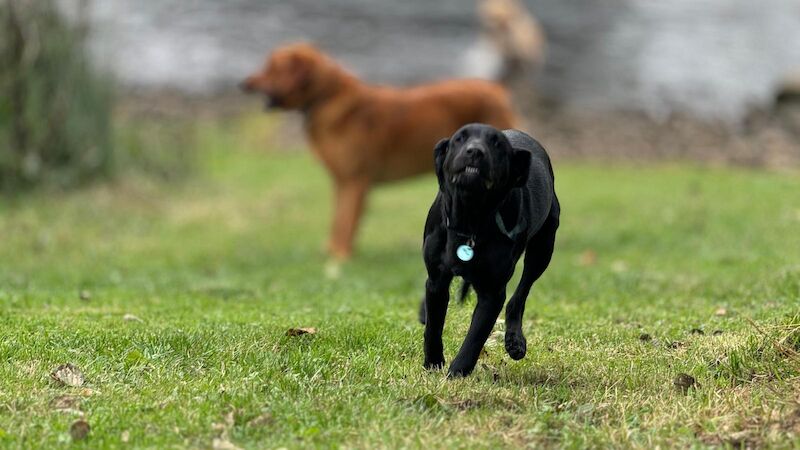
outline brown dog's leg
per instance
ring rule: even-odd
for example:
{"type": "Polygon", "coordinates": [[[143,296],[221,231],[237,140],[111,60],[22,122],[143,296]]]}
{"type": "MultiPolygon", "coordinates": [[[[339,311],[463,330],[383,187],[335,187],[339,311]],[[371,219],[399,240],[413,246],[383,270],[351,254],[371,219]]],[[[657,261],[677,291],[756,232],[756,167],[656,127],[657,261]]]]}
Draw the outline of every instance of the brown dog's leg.
{"type": "Polygon", "coordinates": [[[369,188],[369,182],[365,180],[349,180],[336,183],[336,199],[334,219],[329,250],[332,256],[341,260],[349,258],[352,253],[354,239],[363,210],[365,201],[369,188]]]}

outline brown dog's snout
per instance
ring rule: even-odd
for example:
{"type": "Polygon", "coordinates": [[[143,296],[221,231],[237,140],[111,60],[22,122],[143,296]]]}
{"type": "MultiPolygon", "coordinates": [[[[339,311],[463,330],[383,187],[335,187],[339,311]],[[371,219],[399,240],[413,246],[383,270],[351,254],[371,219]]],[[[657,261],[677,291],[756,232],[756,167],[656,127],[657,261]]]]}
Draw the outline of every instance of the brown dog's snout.
{"type": "Polygon", "coordinates": [[[240,90],[246,93],[250,93],[254,91],[255,90],[253,86],[252,79],[249,77],[239,83],[238,86],[240,90]]]}

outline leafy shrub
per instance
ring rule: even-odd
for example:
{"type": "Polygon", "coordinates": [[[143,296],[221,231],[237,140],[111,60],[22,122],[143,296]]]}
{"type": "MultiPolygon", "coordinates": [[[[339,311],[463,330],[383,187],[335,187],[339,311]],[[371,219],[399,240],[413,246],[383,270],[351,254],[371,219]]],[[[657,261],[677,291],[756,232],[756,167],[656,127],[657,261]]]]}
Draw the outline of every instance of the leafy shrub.
{"type": "Polygon", "coordinates": [[[78,13],[79,20],[72,22],[66,20],[52,0],[0,0],[0,190],[14,190],[46,183],[62,186],[73,185],[108,173],[113,160],[111,122],[112,92],[110,80],[97,72],[90,62],[86,47],[87,28],[85,14],[78,13]]]}

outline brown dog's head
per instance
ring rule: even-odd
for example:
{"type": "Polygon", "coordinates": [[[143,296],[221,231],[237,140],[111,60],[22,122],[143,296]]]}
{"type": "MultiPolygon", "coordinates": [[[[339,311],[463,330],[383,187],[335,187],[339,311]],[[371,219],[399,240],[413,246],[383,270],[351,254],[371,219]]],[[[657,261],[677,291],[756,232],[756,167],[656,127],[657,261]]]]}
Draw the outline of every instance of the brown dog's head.
{"type": "Polygon", "coordinates": [[[269,56],[263,68],[247,78],[239,85],[244,92],[260,92],[266,96],[267,107],[273,107],[294,110],[304,109],[333,89],[340,77],[341,69],[314,46],[304,43],[299,43],[278,48],[269,56]]]}

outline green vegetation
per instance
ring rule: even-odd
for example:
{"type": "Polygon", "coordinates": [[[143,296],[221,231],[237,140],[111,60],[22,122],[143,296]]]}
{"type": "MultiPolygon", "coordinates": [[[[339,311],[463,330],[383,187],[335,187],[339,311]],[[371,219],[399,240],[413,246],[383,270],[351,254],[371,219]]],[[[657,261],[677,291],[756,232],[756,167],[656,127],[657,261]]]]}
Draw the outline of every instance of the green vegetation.
{"type": "MultiPolygon", "coordinates": [[[[729,445],[792,447],[800,434],[799,364],[800,336],[800,178],[795,175],[681,165],[630,167],[556,161],[556,177],[563,213],[554,262],[530,295],[524,328],[530,345],[527,358],[517,363],[505,356],[501,339],[492,338],[473,376],[459,381],[422,370],[422,330],[415,317],[425,275],[420,255],[422,222],[436,188],[431,176],[377,190],[360,237],[359,255],[334,279],[326,278],[322,251],[330,214],[328,179],[305,151],[258,152],[241,127],[210,122],[197,125],[198,175],[175,187],[127,176],[112,185],[99,185],[57,196],[33,192],[0,207],[0,447],[52,448],[70,441],[70,425],[82,414],[92,428],[82,447],[184,447],[257,448],[360,447],[411,448],[559,446],[674,447],[729,445]],[[77,365],[87,377],[84,387],[64,387],[51,381],[49,372],[65,362],[77,365]],[[286,336],[293,327],[315,327],[316,334],[286,336]]],[[[466,306],[452,305],[445,332],[446,357],[453,357],[467,328],[473,299],[466,306]]]]}
{"type": "MultiPolygon", "coordinates": [[[[83,10],[79,8],[77,24],[68,23],[51,0],[4,0],[0,5],[0,190],[17,190],[45,183],[60,186],[73,185],[108,173],[113,162],[112,156],[110,114],[112,101],[111,84],[92,67],[87,54],[85,42],[88,31],[83,10]]],[[[87,2],[75,2],[85,8],[87,2]]]]}

